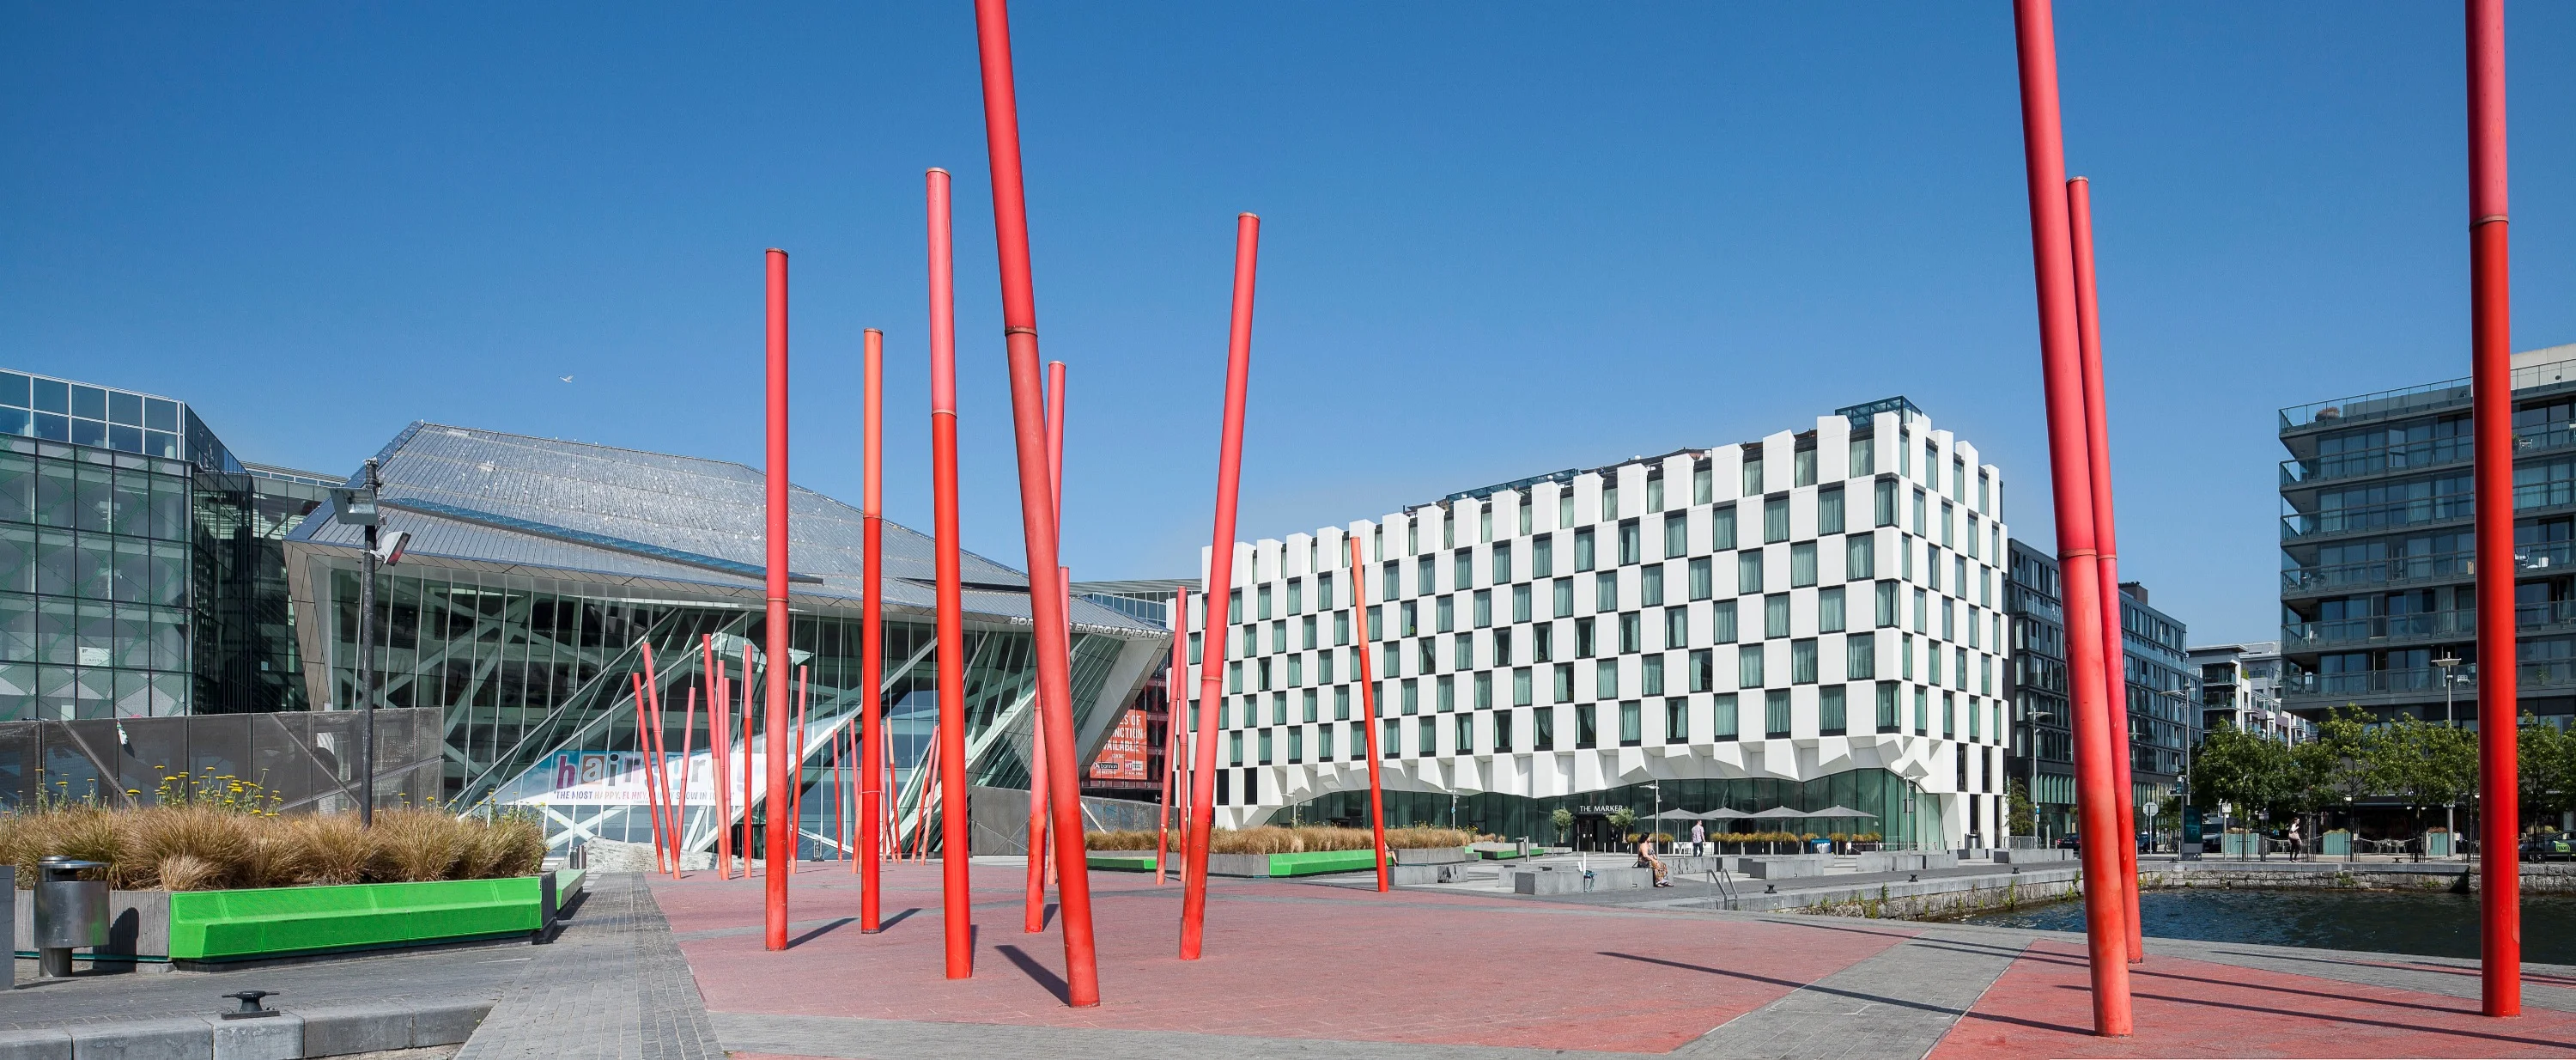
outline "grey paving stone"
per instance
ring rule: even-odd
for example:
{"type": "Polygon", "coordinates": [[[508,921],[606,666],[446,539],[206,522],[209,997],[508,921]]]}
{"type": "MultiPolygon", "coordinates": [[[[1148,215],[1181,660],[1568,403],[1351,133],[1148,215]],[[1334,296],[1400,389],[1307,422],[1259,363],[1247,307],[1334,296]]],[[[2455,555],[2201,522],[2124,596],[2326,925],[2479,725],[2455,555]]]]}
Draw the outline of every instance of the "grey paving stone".
{"type": "Polygon", "coordinates": [[[585,882],[589,893],[557,941],[539,948],[519,979],[508,986],[458,1054],[458,1060],[723,1060],[691,971],[674,942],[667,923],[638,875],[601,873],[585,882]]]}
{"type": "Polygon", "coordinates": [[[1928,1054],[2028,944],[2026,940],[2005,941],[1966,933],[1936,930],[1902,942],[1881,953],[1793,991],[1763,1007],[1737,1017],[1678,1050],[1673,1056],[1813,1060],[1842,1057],[1919,1058],[1928,1054]]]}
{"type": "Polygon", "coordinates": [[[482,1004],[453,1004],[413,1009],[411,1047],[424,1047],[460,1044],[468,1040],[484,1019],[491,1006],[482,1004]]]}
{"type": "Polygon", "coordinates": [[[1593,1052],[1571,1054],[1560,1050],[1235,1036],[1197,1033],[882,1020],[856,1018],[715,1013],[712,1017],[725,1049],[857,1060],[901,1060],[1021,1056],[1063,1060],[1204,1060],[1215,1057],[1248,1060],[1534,1060],[1569,1056],[1618,1057],[1644,1054],[1593,1052]]]}

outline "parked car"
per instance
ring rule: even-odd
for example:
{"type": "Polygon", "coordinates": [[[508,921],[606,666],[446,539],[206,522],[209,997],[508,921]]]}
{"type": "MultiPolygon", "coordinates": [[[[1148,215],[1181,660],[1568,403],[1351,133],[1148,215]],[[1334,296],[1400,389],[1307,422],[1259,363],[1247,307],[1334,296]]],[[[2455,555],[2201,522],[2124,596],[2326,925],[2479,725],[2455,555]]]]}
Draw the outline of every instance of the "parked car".
{"type": "Polygon", "coordinates": [[[2567,860],[2576,861],[2576,843],[2568,833],[2533,833],[2525,835],[2521,848],[2521,860],[2528,861],[2567,860]]]}
{"type": "Polygon", "coordinates": [[[2080,836],[2074,833],[2070,833],[2058,838],[2055,842],[2054,848],[2073,851],[2080,851],[2080,836]]]}

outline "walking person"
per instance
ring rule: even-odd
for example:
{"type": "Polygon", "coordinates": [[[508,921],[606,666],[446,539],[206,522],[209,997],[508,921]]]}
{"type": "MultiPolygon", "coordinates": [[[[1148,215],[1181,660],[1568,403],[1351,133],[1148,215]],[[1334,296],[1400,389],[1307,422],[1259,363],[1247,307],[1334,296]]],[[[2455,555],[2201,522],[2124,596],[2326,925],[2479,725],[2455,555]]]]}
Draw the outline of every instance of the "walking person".
{"type": "Polygon", "coordinates": [[[1706,831],[1704,822],[1694,822],[1691,831],[1691,837],[1694,855],[1705,855],[1706,831]]]}
{"type": "Polygon", "coordinates": [[[2302,835],[2301,823],[2294,819],[2289,827],[2288,838],[2292,860],[2300,860],[2304,849],[2304,843],[2302,835]]]}
{"type": "Polygon", "coordinates": [[[1644,867],[1653,869],[1654,886],[1659,888],[1672,886],[1668,879],[1668,866],[1653,854],[1653,840],[1651,835],[1638,837],[1636,846],[1637,862],[1635,867],[1644,867]]]}

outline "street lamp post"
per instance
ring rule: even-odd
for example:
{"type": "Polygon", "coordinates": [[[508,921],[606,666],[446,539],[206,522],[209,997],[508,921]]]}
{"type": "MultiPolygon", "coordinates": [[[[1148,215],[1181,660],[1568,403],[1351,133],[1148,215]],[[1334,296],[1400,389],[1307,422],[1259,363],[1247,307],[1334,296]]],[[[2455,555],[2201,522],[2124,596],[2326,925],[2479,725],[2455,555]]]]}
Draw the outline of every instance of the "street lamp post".
{"type": "MultiPolygon", "coordinates": [[[[2454,654],[2447,653],[2443,658],[2432,660],[2432,664],[2442,670],[2445,690],[2446,728],[2456,728],[2454,696],[2457,681],[2463,676],[2457,670],[2464,662],[2454,654]]],[[[2446,804],[2446,829],[2456,850],[2458,843],[2456,825],[2456,800],[2446,804]]]]}

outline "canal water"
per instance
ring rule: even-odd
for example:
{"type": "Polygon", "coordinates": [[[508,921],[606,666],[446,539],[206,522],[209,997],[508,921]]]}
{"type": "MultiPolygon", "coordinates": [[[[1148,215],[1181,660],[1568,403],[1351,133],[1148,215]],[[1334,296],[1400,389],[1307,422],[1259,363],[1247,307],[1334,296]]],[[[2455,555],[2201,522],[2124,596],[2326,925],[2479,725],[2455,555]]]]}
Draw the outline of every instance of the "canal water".
{"type": "MultiPolygon", "coordinates": [[[[2141,893],[2141,929],[2149,937],[2264,944],[2475,959],[2479,954],[2477,898],[2454,894],[2349,891],[2187,888],[2141,893]]],[[[2526,895],[2522,899],[2524,960],[2531,962],[2576,965],[2576,896],[2526,895]]],[[[1964,918],[1970,923],[2082,932],[2082,903],[2065,901],[1964,918]]]]}

